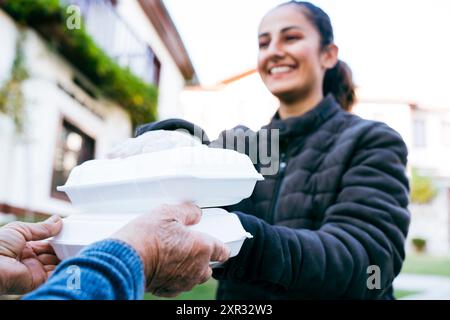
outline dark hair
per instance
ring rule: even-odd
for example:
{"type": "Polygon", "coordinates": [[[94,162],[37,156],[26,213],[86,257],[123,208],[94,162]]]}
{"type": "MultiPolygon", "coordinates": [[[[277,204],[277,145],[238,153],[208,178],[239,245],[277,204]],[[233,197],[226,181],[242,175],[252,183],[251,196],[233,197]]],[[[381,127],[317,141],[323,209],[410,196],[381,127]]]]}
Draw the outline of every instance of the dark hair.
{"type": "MultiPolygon", "coordinates": [[[[355,88],[350,67],[340,59],[334,67],[326,71],[323,84],[323,94],[326,95],[332,93],[343,109],[349,111],[355,102],[356,100],[355,88]]],[[[321,41],[320,46],[321,50],[325,49],[326,47],[334,42],[334,34],[330,18],[322,9],[309,2],[303,1],[291,1],[280,4],[279,6],[281,6],[293,4],[301,6],[306,17],[313,25],[320,34],[321,41]]]]}

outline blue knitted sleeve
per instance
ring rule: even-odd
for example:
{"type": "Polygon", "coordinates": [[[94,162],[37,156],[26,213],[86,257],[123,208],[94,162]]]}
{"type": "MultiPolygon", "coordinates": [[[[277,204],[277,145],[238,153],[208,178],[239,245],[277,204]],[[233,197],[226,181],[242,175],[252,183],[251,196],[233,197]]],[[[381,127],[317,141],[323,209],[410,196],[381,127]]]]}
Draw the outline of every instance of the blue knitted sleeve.
{"type": "Polygon", "coordinates": [[[109,239],[92,244],[75,257],[64,261],[56,268],[53,274],[47,282],[37,289],[24,297],[25,300],[45,299],[58,300],[121,300],[142,299],[144,292],[145,282],[143,264],[139,255],[132,247],[122,241],[109,239]]]}

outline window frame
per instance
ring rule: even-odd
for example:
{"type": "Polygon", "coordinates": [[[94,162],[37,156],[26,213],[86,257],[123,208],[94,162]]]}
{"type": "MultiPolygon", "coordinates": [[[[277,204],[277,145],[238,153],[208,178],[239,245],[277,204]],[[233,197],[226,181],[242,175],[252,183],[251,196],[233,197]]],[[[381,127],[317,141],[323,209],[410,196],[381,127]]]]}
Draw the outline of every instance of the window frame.
{"type": "Polygon", "coordinates": [[[61,192],[56,190],[56,185],[54,185],[55,173],[56,156],[57,156],[58,149],[60,146],[60,136],[65,126],[65,122],[69,126],[75,128],[72,131],[88,138],[92,140],[93,144],[92,153],[92,159],[95,159],[96,156],[97,140],[96,138],[82,129],[82,126],[77,125],[75,121],[64,115],[61,115],[59,119],[57,132],[56,133],[56,137],[54,145],[52,161],[50,179],[50,198],[60,200],[67,202],[70,202],[70,200],[66,194],[67,193],[61,192]]]}
{"type": "Polygon", "coordinates": [[[414,147],[419,148],[426,148],[427,146],[427,130],[426,119],[420,118],[413,118],[413,123],[412,128],[413,132],[412,133],[413,139],[413,143],[414,147]],[[421,123],[422,127],[421,129],[422,131],[419,139],[417,127],[417,123],[421,123]]]}

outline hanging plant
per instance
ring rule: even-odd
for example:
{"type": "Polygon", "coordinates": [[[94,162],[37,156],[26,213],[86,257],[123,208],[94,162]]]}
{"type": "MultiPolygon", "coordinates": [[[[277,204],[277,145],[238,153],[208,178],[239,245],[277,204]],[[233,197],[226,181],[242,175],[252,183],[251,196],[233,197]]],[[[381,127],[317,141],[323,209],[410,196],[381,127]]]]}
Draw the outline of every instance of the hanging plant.
{"type": "Polygon", "coordinates": [[[22,133],[24,127],[25,109],[24,105],[25,101],[24,95],[22,89],[22,84],[29,76],[25,66],[23,47],[23,45],[25,38],[25,33],[20,31],[16,42],[15,55],[10,76],[0,88],[0,111],[8,116],[13,120],[15,127],[17,133],[22,133]]]}
{"type": "Polygon", "coordinates": [[[158,89],[153,85],[147,84],[128,69],[120,66],[99,47],[86,31],[82,22],[79,29],[69,30],[66,24],[67,14],[67,7],[58,0],[0,0],[0,8],[7,13],[20,24],[31,27],[38,31],[40,35],[51,43],[59,53],[74,65],[80,71],[97,86],[101,93],[115,101],[129,113],[134,126],[156,120],[157,112],[158,89]]]}

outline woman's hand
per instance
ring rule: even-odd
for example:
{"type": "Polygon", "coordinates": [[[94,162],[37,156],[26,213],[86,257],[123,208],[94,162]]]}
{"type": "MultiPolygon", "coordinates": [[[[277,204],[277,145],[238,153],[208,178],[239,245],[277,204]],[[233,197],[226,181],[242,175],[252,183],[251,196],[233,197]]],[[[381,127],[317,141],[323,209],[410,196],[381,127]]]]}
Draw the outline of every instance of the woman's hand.
{"type": "Polygon", "coordinates": [[[12,222],[0,228],[0,294],[23,294],[33,290],[45,282],[51,273],[59,262],[57,257],[49,243],[40,241],[56,235],[60,232],[62,225],[60,216],[53,216],[44,222],[36,223],[12,222]]]}
{"type": "Polygon", "coordinates": [[[108,153],[108,158],[112,159],[115,158],[123,158],[144,153],[155,152],[178,147],[199,146],[203,144],[199,140],[183,130],[175,131],[157,130],[147,132],[135,138],[129,138],[124,142],[116,146],[113,150],[108,153]]]}

